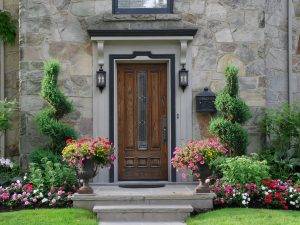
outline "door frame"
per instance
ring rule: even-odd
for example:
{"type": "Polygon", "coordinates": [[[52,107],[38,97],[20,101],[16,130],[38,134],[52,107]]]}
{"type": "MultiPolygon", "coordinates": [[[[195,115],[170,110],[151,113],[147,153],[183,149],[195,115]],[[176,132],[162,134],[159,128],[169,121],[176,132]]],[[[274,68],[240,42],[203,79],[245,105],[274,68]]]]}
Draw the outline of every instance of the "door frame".
{"type": "MultiPolygon", "coordinates": [[[[175,149],[176,145],[176,99],[175,86],[176,82],[175,77],[176,77],[175,70],[175,54],[153,54],[149,51],[143,52],[134,51],[132,54],[110,54],[109,57],[109,139],[116,145],[115,153],[118,158],[117,139],[118,136],[117,129],[118,124],[116,119],[118,115],[117,112],[117,92],[116,94],[117,78],[116,80],[117,75],[116,70],[118,62],[139,63],[148,63],[163,62],[167,63],[168,71],[168,85],[167,83],[168,89],[168,181],[176,182],[176,169],[171,166],[171,158],[175,149]]],[[[118,163],[116,163],[110,168],[109,175],[109,182],[112,183],[118,180],[118,172],[118,163]]]]}

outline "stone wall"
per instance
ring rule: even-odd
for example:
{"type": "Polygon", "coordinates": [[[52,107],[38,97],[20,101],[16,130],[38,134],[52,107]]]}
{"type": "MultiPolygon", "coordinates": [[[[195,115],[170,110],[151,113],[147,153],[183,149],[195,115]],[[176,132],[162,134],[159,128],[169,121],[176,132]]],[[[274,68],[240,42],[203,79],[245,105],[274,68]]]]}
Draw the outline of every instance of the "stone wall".
{"type": "MultiPolygon", "coordinates": [[[[30,151],[40,145],[41,136],[37,133],[33,119],[35,115],[45,104],[39,96],[43,61],[53,57],[60,60],[62,64],[62,72],[59,78],[59,84],[62,89],[72,100],[75,106],[75,111],[64,119],[71,124],[82,134],[92,134],[92,94],[90,86],[92,85],[92,53],[91,44],[87,32],[87,28],[134,29],[147,29],[197,27],[198,32],[194,40],[190,45],[192,59],[190,71],[191,77],[191,87],[194,95],[206,86],[217,92],[224,87],[224,69],[228,63],[233,63],[240,67],[240,77],[241,95],[250,106],[253,112],[253,117],[247,125],[251,138],[250,152],[259,148],[260,138],[258,127],[258,121],[264,107],[285,101],[287,97],[286,75],[287,39],[286,0],[175,0],[174,15],[161,14],[155,15],[112,15],[112,7],[111,0],[20,0],[20,47],[21,55],[20,68],[21,142],[22,157],[26,162],[26,157],[30,151]]],[[[198,115],[193,113],[193,138],[201,138],[201,132],[206,129],[199,127],[198,115]]]]}
{"type": "MultiPolygon", "coordinates": [[[[18,42],[19,38],[17,37],[14,45],[5,44],[4,49],[4,60],[5,92],[5,97],[6,99],[19,101],[19,46],[18,42]]],[[[6,144],[5,149],[5,157],[17,157],[19,154],[19,112],[17,112],[13,118],[12,128],[6,132],[5,141],[6,144]]],[[[3,3],[4,9],[12,14],[13,18],[18,21],[19,15],[19,0],[4,0],[3,3]]]]}

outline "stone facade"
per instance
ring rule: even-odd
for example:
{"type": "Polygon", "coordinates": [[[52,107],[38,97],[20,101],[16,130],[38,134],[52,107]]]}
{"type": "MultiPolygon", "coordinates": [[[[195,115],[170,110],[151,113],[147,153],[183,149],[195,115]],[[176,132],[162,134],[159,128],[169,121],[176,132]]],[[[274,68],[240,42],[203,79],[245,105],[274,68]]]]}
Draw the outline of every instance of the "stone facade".
{"type": "MultiPolygon", "coordinates": [[[[112,0],[20,0],[20,107],[21,111],[20,146],[21,161],[25,163],[29,152],[37,147],[42,143],[33,120],[35,115],[45,104],[39,95],[43,61],[53,57],[60,60],[62,64],[62,72],[59,78],[59,86],[73,102],[76,110],[64,119],[74,126],[83,135],[92,135],[92,88],[92,45],[86,29],[137,29],[198,28],[198,32],[193,41],[189,46],[191,53],[190,84],[194,96],[207,85],[216,93],[224,87],[224,69],[230,62],[240,67],[240,94],[253,111],[253,117],[247,126],[250,133],[251,141],[249,152],[259,149],[260,137],[258,126],[259,117],[265,107],[277,105],[287,100],[287,5],[286,0],[174,0],[174,14],[126,15],[112,15],[112,0]]],[[[300,57],[294,53],[293,67],[297,86],[293,87],[294,97],[300,99],[300,57]]],[[[193,138],[201,138],[206,132],[197,114],[193,111],[193,138]]],[[[298,34],[295,27],[294,38],[298,34]]],[[[15,74],[15,66],[11,71],[15,74]]],[[[16,85],[9,81],[9,85],[16,85]]]]}

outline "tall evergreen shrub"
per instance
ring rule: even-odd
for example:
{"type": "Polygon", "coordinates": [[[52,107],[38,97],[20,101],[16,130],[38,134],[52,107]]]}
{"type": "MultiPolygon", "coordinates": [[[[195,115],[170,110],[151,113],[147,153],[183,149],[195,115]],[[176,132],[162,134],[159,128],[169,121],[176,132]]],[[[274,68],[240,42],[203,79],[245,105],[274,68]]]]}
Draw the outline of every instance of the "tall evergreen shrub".
{"type": "Polygon", "coordinates": [[[231,150],[233,155],[241,155],[245,154],[248,144],[248,133],[242,126],[251,116],[249,108],[244,101],[239,98],[238,93],[239,92],[238,75],[239,69],[232,65],[226,68],[225,73],[226,81],[226,85],[224,89],[217,96],[215,103],[216,109],[218,110],[219,116],[213,119],[210,123],[209,129],[212,134],[220,138],[221,142],[227,146],[231,150]]]}
{"type": "Polygon", "coordinates": [[[0,11],[0,40],[11,45],[14,44],[17,34],[17,21],[14,19],[13,18],[9,12],[5,11],[0,11]]]}
{"type": "Polygon", "coordinates": [[[41,96],[46,100],[49,105],[48,107],[44,109],[37,115],[36,119],[39,131],[44,135],[49,137],[51,141],[50,145],[50,149],[59,154],[66,145],[66,140],[70,138],[74,139],[77,137],[76,133],[73,128],[66,124],[60,121],[64,116],[72,111],[73,107],[71,103],[67,98],[58,88],[57,84],[57,80],[60,69],[60,63],[56,60],[50,60],[45,62],[44,69],[44,77],[42,81],[41,96]]]}

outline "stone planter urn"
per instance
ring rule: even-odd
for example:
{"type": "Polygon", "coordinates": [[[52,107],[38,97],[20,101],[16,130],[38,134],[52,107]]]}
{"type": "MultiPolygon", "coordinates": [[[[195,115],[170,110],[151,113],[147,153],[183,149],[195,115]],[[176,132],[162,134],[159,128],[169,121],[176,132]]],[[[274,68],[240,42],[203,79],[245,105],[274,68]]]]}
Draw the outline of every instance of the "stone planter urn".
{"type": "Polygon", "coordinates": [[[86,159],[82,165],[77,166],[77,174],[79,178],[83,180],[83,184],[82,187],[79,188],[78,193],[79,194],[93,194],[93,190],[89,185],[89,183],[90,179],[94,178],[97,172],[98,166],[98,165],[94,160],[90,159],[86,159]]]}
{"type": "Polygon", "coordinates": [[[205,183],[205,181],[212,173],[208,165],[206,164],[199,166],[199,171],[200,175],[199,184],[196,188],[195,191],[197,193],[208,193],[210,192],[209,185],[205,183]]]}

